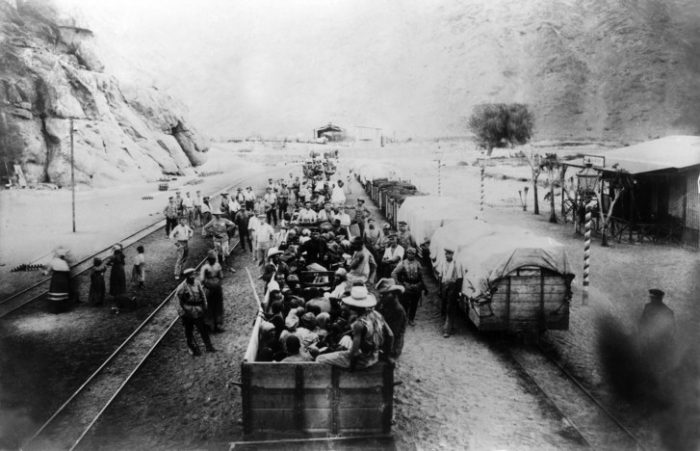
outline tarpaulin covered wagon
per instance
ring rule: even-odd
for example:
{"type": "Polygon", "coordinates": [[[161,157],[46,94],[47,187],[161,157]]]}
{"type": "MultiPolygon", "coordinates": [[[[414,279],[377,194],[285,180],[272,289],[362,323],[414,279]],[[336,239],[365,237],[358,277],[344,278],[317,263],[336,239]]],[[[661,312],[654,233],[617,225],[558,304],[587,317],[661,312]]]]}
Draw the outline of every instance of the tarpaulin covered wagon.
{"type": "Polygon", "coordinates": [[[563,245],[550,238],[538,236],[516,228],[504,227],[474,221],[458,231],[449,228],[459,228],[460,222],[446,225],[447,231],[438,229],[434,235],[436,259],[444,258],[444,247],[455,249],[455,258],[465,270],[459,305],[468,315],[472,323],[481,331],[540,332],[549,329],[568,330],[569,318],[569,306],[572,295],[571,282],[574,277],[563,245]]]}
{"type": "Polygon", "coordinates": [[[416,196],[406,198],[397,211],[396,221],[406,221],[414,241],[419,247],[419,257],[424,258],[428,256],[427,248],[434,233],[437,229],[452,222],[465,220],[471,221],[479,217],[480,213],[477,207],[465,202],[464,200],[452,197],[444,197],[429,195],[416,196]]]}

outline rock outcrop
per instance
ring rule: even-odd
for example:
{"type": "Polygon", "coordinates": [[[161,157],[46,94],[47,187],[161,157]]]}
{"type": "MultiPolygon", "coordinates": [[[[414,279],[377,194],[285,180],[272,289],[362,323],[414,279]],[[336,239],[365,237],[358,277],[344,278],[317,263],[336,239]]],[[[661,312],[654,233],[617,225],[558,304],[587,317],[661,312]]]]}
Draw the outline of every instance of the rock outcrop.
{"type": "Polygon", "coordinates": [[[124,86],[107,73],[92,42],[92,32],[60,17],[50,3],[38,0],[10,2],[0,0],[0,154],[6,163],[20,163],[29,182],[49,182],[62,185],[70,183],[71,122],[76,182],[99,186],[159,178],[163,174],[182,174],[205,162],[208,143],[185,119],[183,106],[167,95],[152,87],[124,86]]]}

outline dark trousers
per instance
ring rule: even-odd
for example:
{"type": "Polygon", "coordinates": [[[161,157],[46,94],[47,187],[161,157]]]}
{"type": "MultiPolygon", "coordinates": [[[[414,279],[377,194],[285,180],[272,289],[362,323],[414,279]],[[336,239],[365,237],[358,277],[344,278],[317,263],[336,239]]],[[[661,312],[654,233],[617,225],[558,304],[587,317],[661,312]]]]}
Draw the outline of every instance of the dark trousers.
{"type": "Polygon", "coordinates": [[[406,290],[401,297],[401,303],[404,309],[407,313],[409,321],[414,321],[416,314],[421,295],[420,291],[410,290],[406,290]]]}
{"type": "Polygon", "coordinates": [[[284,216],[287,212],[288,208],[288,202],[285,198],[284,200],[281,200],[278,206],[279,214],[279,218],[280,220],[284,218],[284,216]]]}
{"type": "Polygon", "coordinates": [[[453,329],[454,319],[457,315],[459,311],[458,298],[461,285],[461,278],[457,283],[453,282],[444,284],[442,288],[442,301],[441,310],[445,320],[443,327],[443,333],[451,334],[453,329]]]}
{"type": "Polygon", "coordinates": [[[185,330],[186,339],[188,347],[194,352],[199,349],[198,348],[194,340],[193,331],[195,327],[196,327],[206,348],[211,350],[212,346],[205,323],[204,317],[194,318],[183,315],[182,320],[185,330]]]}
{"type": "Polygon", "coordinates": [[[170,232],[178,225],[178,220],[175,216],[175,218],[166,217],[166,221],[165,230],[167,236],[169,236],[170,232]]]}
{"type": "Polygon", "coordinates": [[[252,239],[251,239],[249,231],[241,229],[240,231],[239,229],[239,239],[241,248],[244,252],[246,249],[246,243],[247,241],[248,245],[250,252],[253,252],[252,239]]]}
{"type": "Polygon", "coordinates": [[[245,201],[245,206],[246,210],[254,210],[255,201],[245,201]]]}
{"type": "Polygon", "coordinates": [[[278,221],[277,218],[277,212],[275,207],[273,207],[266,211],[266,215],[268,224],[276,226],[278,221]]]}

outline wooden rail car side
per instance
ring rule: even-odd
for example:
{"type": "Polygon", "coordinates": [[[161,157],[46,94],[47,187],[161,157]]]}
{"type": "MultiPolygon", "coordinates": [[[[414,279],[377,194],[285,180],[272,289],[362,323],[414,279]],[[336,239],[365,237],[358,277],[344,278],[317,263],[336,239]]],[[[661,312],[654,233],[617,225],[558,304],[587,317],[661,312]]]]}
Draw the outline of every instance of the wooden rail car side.
{"type": "Polygon", "coordinates": [[[339,368],[314,362],[302,363],[256,362],[258,347],[258,336],[262,319],[258,316],[241,368],[241,385],[244,435],[249,439],[288,438],[327,436],[363,436],[379,434],[385,435],[390,433],[393,404],[394,378],[394,366],[387,362],[380,362],[370,368],[352,372],[339,368]]]}
{"type": "Polygon", "coordinates": [[[571,277],[541,267],[520,267],[493,283],[493,288],[490,294],[479,299],[469,299],[463,296],[459,305],[468,315],[472,323],[481,331],[495,331],[520,332],[543,331],[548,329],[557,330],[567,330],[569,323],[569,306],[572,294],[571,289],[571,277]]]}

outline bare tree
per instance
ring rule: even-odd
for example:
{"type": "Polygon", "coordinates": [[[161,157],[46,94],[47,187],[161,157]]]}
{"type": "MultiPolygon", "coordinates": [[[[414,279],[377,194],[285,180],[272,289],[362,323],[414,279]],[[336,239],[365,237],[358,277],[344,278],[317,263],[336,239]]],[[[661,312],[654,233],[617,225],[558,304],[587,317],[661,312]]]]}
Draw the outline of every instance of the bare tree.
{"type": "Polygon", "coordinates": [[[542,156],[534,151],[531,151],[525,155],[532,172],[533,193],[534,201],[534,214],[539,214],[538,187],[538,179],[541,174],[542,168],[542,156]]]}
{"type": "Polygon", "coordinates": [[[549,188],[549,193],[544,197],[549,199],[550,205],[550,213],[549,222],[553,223],[557,223],[557,220],[555,206],[555,199],[554,190],[555,182],[561,177],[559,177],[562,166],[556,153],[547,153],[544,158],[541,159],[540,164],[540,168],[546,170],[549,188]]]}
{"type": "Polygon", "coordinates": [[[598,209],[602,235],[601,242],[601,246],[608,246],[607,231],[611,219],[613,214],[615,205],[625,191],[632,186],[633,180],[630,174],[625,169],[618,169],[614,177],[610,179],[603,179],[602,175],[599,177],[595,186],[595,194],[598,205],[598,209]],[[610,203],[606,213],[604,210],[603,198],[605,183],[609,186],[610,203]]]}

